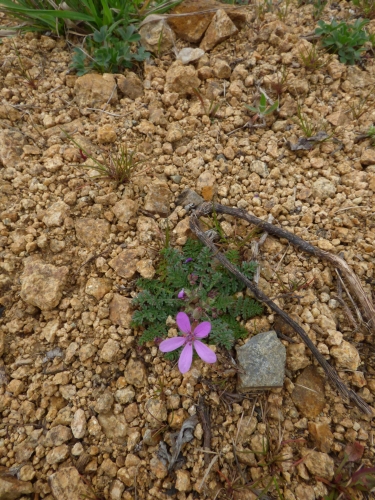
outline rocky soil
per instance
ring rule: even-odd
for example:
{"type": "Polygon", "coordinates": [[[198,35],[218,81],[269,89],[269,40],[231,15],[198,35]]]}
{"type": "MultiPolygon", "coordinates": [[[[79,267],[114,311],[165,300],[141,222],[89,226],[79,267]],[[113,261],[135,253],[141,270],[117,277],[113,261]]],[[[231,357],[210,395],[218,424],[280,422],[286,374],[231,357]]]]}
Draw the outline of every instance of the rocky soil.
{"type": "MultiPolygon", "coordinates": [[[[69,68],[72,47],[63,40],[29,33],[14,40],[3,38],[0,48],[0,206],[0,286],[1,292],[0,371],[0,498],[89,499],[253,499],[274,477],[285,500],[312,500],[322,498],[348,443],[360,442],[365,448],[362,463],[372,465],[375,453],[373,420],[348,403],[330,386],[304,344],[282,324],[277,327],[297,343],[282,340],[287,349],[285,387],[236,397],[236,372],[226,352],[218,349],[219,362],[211,367],[198,360],[184,377],[152,344],[138,345],[139,332],[130,327],[136,277],[153,277],[169,220],[173,245],[182,245],[188,237],[189,202],[202,198],[245,209],[266,220],[271,213],[277,224],[329,252],[341,253],[360,278],[369,297],[374,288],[375,226],[375,149],[369,139],[355,140],[375,122],[375,59],[370,58],[360,67],[346,67],[334,56],[322,55],[325,64],[316,71],[305,70],[299,53],[312,45],[300,36],[313,32],[312,5],[292,9],[283,22],[272,12],[260,18],[253,7],[246,8],[246,26],[192,63],[183,66],[172,50],[124,75],[88,75],[78,78],[69,68]],[[174,435],[202,400],[211,412],[211,452],[205,454],[201,420],[194,428],[194,438],[183,446],[181,468],[170,474],[157,452],[160,438],[170,446],[174,435]],[[122,145],[134,150],[140,162],[128,184],[117,186],[110,180],[95,177],[96,172],[81,167],[84,155],[70,138],[101,160],[122,145]],[[251,117],[243,104],[253,105],[261,87],[273,101],[280,97],[280,110],[266,118],[266,127],[243,127],[251,117]],[[304,134],[296,122],[298,105],[319,131],[325,130],[331,137],[308,150],[290,150],[304,134]],[[208,108],[212,99],[221,106],[214,120],[209,118],[192,88],[199,87],[208,108]]],[[[340,377],[374,408],[375,378],[374,334],[352,325],[337,297],[337,273],[325,263],[297,251],[283,241],[268,237],[262,249],[260,286],[271,296],[278,297],[293,280],[302,278],[311,284],[298,292],[300,299],[279,298],[277,302],[305,328],[314,344],[339,372],[340,377]]],[[[272,329],[278,319],[269,313],[246,324],[250,335],[272,329]]],[[[328,5],[322,18],[351,19],[350,4],[344,1],[328,5]]],[[[247,235],[250,227],[225,216],[221,225],[228,235],[247,235]]],[[[278,498],[274,483],[266,498],[278,498]]],[[[176,41],[178,50],[192,44],[176,41]]]]}

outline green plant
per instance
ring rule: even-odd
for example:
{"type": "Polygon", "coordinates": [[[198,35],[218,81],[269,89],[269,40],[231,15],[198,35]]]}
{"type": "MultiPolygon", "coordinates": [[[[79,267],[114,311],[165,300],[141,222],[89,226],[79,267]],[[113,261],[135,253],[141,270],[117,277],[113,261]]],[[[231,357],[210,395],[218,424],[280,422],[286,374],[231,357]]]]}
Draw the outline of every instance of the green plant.
{"type": "Polygon", "coordinates": [[[150,0],[143,1],[139,0],[22,0],[0,0],[0,11],[5,13],[10,18],[21,22],[21,24],[14,27],[15,32],[19,30],[26,31],[51,31],[59,35],[66,33],[72,28],[80,33],[90,34],[104,26],[126,26],[139,22],[149,14],[160,14],[177,4],[182,0],[154,0],[150,8],[150,0]]]}
{"type": "Polygon", "coordinates": [[[37,87],[36,83],[36,79],[31,76],[29,71],[28,70],[25,66],[22,59],[14,40],[12,40],[13,47],[14,49],[19,63],[21,75],[24,77],[27,84],[34,89],[38,88],[37,87]]]}
{"type": "Polygon", "coordinates": [[[64,131],[65,135],[72,141],[79,150],[81,158],[85,161],[89,158],[92,163],[91,165],[81,164],[77,165],[80,167],[92,169],[98,172],[98,178],[109,179],[115,182],[117,186],[129,182],[134,173],[135,167],[142,162],[134,160],[135,151],[129,151],[127,146],[120,146],[116,154],[111,154],[101,162],[96,158],[82,146],[70,135],[64,131]]]}
{"type": "MultiPolygon", "coordinates": [[[[157,277],[153,279],[140,279],[137,283],[140,292],[133,302],[138,309],[134,312],[132,322],[134,326],[143,328],[140,344],[150,341],[155,341],[165,338],[167,334],[166,322],[169,316],[174,317],[183,309],[194,320],[210,321],[212,326],[210,337],[210,342],[223,346],[229,350],[237,339],[247,335],[247,331],[236,318],[246,320],[262,312],[262,305],[246,296],[238,296],[239,292],[245,292],[245,286],[215,260],[210,250],[197,241],[189,239],[185,245],[182,252],[170,247],[162,249],[161,254],[162,259],[158,270],[157,277]]],[[[249,277],[253,276],[257,265],[253,262],[240,262],[239,252],[229,249],[226,254],[227,258],[236,263],[243,273],[249,277]]],[[[166,356],[170,359],[175,359],[180,353],[172,352],[166,356]]]]}
{"type": "Polygon", "coordinates": [[[315,71],[325,66],[328,62],[324,56],[325,53],[321,54],[316,45],[313,44],[307,49],[300,51],[299,54],[302,64],[306,70],[311,71],[315,71]]]}
{"type": "Polygon", "coordinates": [[[279,104],[279,100],[277,100],[272,104],[269,107],[267,104],[267,98],[265,94],[261,93],[258,106],[256,107],[245,104],[245,107],[256,114],[256,116],[260,118],[263,122],[265,121],[265,117],[271,114],[276,110],[278,109],[279,104]]]}
{"type": "Polygon", "coordinates": [[[79,76],[83,75],[93,70],[102,73],[117,73],[132,66],[132,61],[143,61],[151,55],[142,47],[138,47],[135,52],[131,50],[131,44],[140,40],[140,35],[136,32],[136,28],[131,25],[126,27],[126,29],[117,27],[115,37],[113,33],[115,25],[111,27],[102,26],[99,31],[95,31],[93,35],[86,38],[87,52],[80,48],[75,48],[72,60],[71,67],[76,70],[79,76]]]}
{"type": "Polygon", "coordinates": [[[273,12],[275,7],[273,0],[257,0],[255,4],[255,8],[256,16],[260,21],[264,20],[265,14],[268,12],[273,12]]]}
{"type": "Polygon", "coordinates": [[[375,4],[373,0],[352,0],[353,5],[359,8],[360,12],[367,18],[371,19],[375,18],[375,4]]]}
{"type": "Polygon", "coordinates": [[[329,481],[323,478],[317,477],[316,479],[326,484],[332,490],[324,498],[324,500],[352,500],[358,497],[356,493],[361,492],[370,493],[375,487],[375,467],[368,467],[360,466],[357,470],[353,471],[351,465],[362,458],[364,448],[358,441],[347,445],[344,452],[344,457],[334,474],[333,480],[329,481]]]}
{"type": "Polygon", "coordinates": [[[316,134],[319,128],[319,126],[307,117],[302,111],[302,107],[300,103],[298,103],[297,106],[297,118],[296,122],[299,126],[307,138],[311,137],[316,134]]]}
{"type": "Polygon", "coordinates": [[[367,50],[364,46],[366,42],[371,42],[371,38],[365,30],[364,27],[369,23],[369,19],[358,19],[352,24],[348,24],[344,22],[337,23],[334,19],[329,25],[323,21],[318,22],[319,27],[315,30],[315,34],[322,37],[322,46],[324,47],[330,52],[338,54],[341,63],[352,65],[359,61],[362,54],[367,50]]]}
{"type": "Polygon", "coordinates": [[[316,19],[320,17],[322,13],[328,2],[328,0],[298,0],[298,7],[300,7],[303,5],[312,4],[313,6],[313,18],[316,19]]]}
{"type": "Polygon", "coordinates": [[[371,125],[373,126],[370,126],[366,133],[367,137],[371,139],[371,142],[374,146],[375,142],[375,126],[371,125]]]}
{"type": "Polygon", "coordinates": [[[211,100],[208,107],[206,106],[203,95],[202,94],[197,88],[193,88],[194,93],[198,98],[201,103],[203,108],[206,115],[210,118],[211,122],[213,121],[215,117],[221,106],[221,103],[215,103],[215,101],[214,96],[211,100]]]}
{"type": "Polygon", "coordinates": [[[289,8],[291,4],[291,0],[284,0],[283,2],[281,1],[280,0],[277,4],[277,15],[280,20],[285,21],[289,13],[289,8]]]}
{"type": "Polygon", "coordinates": [[[368,92],[359,99],[351,102],[349,104],[349,111],[351,112],[353,120],[358,119],[368,110],[368,106],[366,105],[370,97],[372,96],[375,89],[375,85],[373,86],[372,86],[368,92]]]}

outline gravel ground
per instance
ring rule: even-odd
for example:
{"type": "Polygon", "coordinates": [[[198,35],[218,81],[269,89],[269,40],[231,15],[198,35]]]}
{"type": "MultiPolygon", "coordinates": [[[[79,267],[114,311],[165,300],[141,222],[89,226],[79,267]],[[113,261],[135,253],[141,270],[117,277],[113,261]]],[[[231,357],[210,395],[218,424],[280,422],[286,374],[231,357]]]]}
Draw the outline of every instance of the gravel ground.
{"type": "MultiPolygon", "coordinates": [[[[284,23],[270,12],[260,21],[249,7],[246,27],[189,66],[176,62],[172,51],[128,74],[75,76],[69,68],[71,50],[65,41],[30,33],[0,44],[0,209],[0,284],[2,313],[0,339],[0,500],[11,482],[15,498],[75,498],[135,499],[170,498],[253,499],[274,478],[286,500],[310,500],[323,498],[348,443],[360,442],[365,448],[361,463],[374,464],[374,421],[346,402],[329,384],[304,344],[282,324],[279,329],[298,343],[283,342],[287,349],[287,367],[284,388],[234,398],[236,374],[225,352],[218,350],[219,362],[211,367],[198,360],[184,377],[151,343],[140,347],[136,339],[141,333],[130,328],[131,300],[136,295],[135,278],[154,276],[168,218],[174,245],[183,245],[189,235],[187,210],[176,201],[187,187],[207,199],[247,210],[261,218],[275,217],[273,222],[327,251],[343,255],[371,297],[374,284],[375,231],[375,149],[369,139],[355,140],[375,122],[375,64],[370,57],[362,67],[342,65],[335,56],[322,55],[323,67],[310,72],[301,64],[300,52],[312,46],[302,37],[315,30],[311,4],[290,11],[284,23]],[[160,438],[169,446],[185,420],[196,414],[198,401],[204,401],[211,414],[211,453],[203,453],[203,423],[194,426],[194,439],[182,447],[183,467],[171,474],[157,454],[160,438]],[[70,137],[100,160],[122,145],[137,151],[138,165],[129,183],[119,186],[107,179],[94,178],[95,171],[80,167],[84,157],[70,137]],[[261,86],[272,100],[280,98],[280,110],[267,117],[265,127],[243,127],[251,118],[243,104],[253,104],[261,86]],[[325,130],[330,138],[308,150],[290,150],[304,134],[296,121],[298,106],[319,132],[325,130]],[[190,93],[197,86],[209,105],[211,98],[221,106],[214,120],[208,118],[198,98],[190,93]]],[[[293,280],[302,278],[311,284],[298,292],[299,299],[280,297],[276,302],[301,324],[322,354],[337,368],[340,377],[374,408],[375,361],[372,333],[351,324],[337,297],[337,274],[326,263],[297,251],[284,241],[268,237],[262,249],[260,287],[271,296],[279,296],[293,280]]],[[[247,323],[249,335],[272,329],[277,319],[269,313],[247,323]]],[[[350,19],[349,3],[336,1],[326,8],[323,18],[350,19]]],[[[249,226],[224,216],[221,225],[228,234],[247,235],[249,226]]],[[[266,498],[278,498],[274,482],[266,498]]],[[[368,29],[375,32],[375,20],[368,29]]]]}

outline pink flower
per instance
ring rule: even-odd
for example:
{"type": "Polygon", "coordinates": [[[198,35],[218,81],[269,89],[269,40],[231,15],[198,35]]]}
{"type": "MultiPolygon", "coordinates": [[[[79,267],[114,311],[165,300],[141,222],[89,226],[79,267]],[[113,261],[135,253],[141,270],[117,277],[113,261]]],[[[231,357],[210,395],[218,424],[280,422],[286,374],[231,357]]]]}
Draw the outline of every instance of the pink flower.
{"type": "Polygon", "coordinates": [[[178,294],[178,298],[183,299],[187,296],[186,295],[184,289],[182,289],[178,294]]]}
{"type": "Polygon", "coordinates": [[[207,346],[199,340],[197,340],[208,336],[211,330],[211,326],[210,322],[206,321],[199,324],[195,327],[193,332],[191,332],[191,326],[189,318],[187,314],[183,312],[179,312],[176,317],[177,326],[183,334],[183,336],[167,339],[162,342],[159,347],[162,352],[170,352],[184,346],[179,359],[178,366],[181,373],[186,373],[191,368],[194,347],[197,353],[202,360],[208,363],[215,363],[217,360],[216,354],[207,346]]]}

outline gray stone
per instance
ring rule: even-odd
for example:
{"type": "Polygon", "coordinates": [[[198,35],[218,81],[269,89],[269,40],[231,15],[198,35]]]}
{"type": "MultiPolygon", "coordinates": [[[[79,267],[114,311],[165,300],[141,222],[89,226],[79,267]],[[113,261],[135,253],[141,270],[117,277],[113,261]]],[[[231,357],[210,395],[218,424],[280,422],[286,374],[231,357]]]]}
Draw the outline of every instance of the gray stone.
{"type": "Polygon", "coordinates": [[[71,428],[73,435],[76,439],[82,439],[84,436],[86,432],[86,419],[85,414],[83,409],[79,408],[80,409],[77,409],[73,417],[72,423],[71,424],[71,428]]]}
{"type": "Polygon", "coordinates": [[[204,202],[204,199],[193,190],[188,188],[184,190],[183,190],[176,200],[176,205],[185,207],[187,205],[194,205],[194,207],[196,207],[200,205],[200,204],[204,202]]]}
{"type": "Polygon", "coordinates": [[[198,48],[184,47],[186,48],[181,49],[177,55],[176,59],[182,61],[184,65],[185,64],[199,60],[205,53],[206,52],[202,49],[198,48]]]}
{"type": "Polygon", "coordinates": [[[283,386],[286,357],[286,350],[284,346],[278,339],[275,331],[270,331],[261,333],[253,337],[242,346],[236,347],[238,360],[239,365],[244,373],[240,372],[238,376],[237,389],[240,393],[252,389],[265,389],[283,386]]]}

